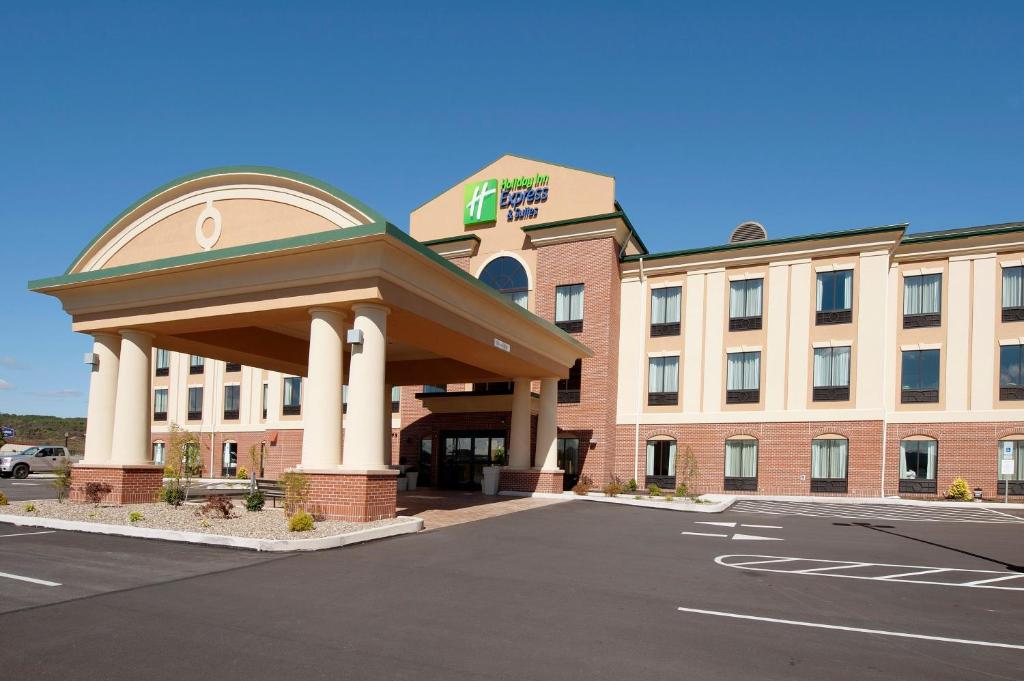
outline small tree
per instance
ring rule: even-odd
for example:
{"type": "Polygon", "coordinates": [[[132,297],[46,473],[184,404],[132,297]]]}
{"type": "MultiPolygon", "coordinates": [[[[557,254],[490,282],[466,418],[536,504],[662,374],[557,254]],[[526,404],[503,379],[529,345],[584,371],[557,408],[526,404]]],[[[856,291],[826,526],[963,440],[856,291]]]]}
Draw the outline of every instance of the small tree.
{"type": "Polygon", "coordinates": [[[251,472],[249,476],[251,481],[250,490],[255,492],[256,488],[256,480],[263,468],[264,453],[262,448],[262,444],[252,444],[248,450],[248,454],[251,472]]]}
{"type": "Polygon", "coordinates": [[[694,489],[694,485],[699,474],[699,468],[697,459],[692,450],[691,446],[687,445],[684,450],[683,454],[676,463],[676,476],[679,486],[690,492],[694,489]]]}
{"type": "Polygon", "coordinates": [[[193,478],[197,470],[201,470],[201,443],[196,434],[182,428],[176,423],[172,423],[170,427],[169,444],[168,449],[171,455],[168,465],[171,470],[170,481],[168,485],[171,489],[169,494],[164,498],[187,501],[193,478]]]}
{"type": "Polygon", "coordinates": [[[56,491],[58,503],[62,503],[66,499],[71,488],[72,463],[70,457],[63,457],[55,470],[56,476],[52,483],[56,491]]]}
{"type": "Polygon", "coordinates": [[[284,505],[286,513],[290,515],[297,510],[305,510],[305,506],[310,492],[310,482],[307,476],[299,472],[293,471],[285,472],[279,480],[284,488],[284,505]]]}

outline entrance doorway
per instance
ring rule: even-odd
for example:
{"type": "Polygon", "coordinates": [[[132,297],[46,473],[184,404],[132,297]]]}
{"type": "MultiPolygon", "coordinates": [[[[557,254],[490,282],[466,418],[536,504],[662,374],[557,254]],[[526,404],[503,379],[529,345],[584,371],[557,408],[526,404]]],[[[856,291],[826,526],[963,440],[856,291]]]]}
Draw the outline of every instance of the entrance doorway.
{"type": "Polygon", "coordinates": [[[506,431],[460,431],[442,433],[442,448],[439,469],[439,486],[443,488],[469,490],[480,490],[483,476],[482,469],[493,461],[497,460],[506,452],[506,431]]]}

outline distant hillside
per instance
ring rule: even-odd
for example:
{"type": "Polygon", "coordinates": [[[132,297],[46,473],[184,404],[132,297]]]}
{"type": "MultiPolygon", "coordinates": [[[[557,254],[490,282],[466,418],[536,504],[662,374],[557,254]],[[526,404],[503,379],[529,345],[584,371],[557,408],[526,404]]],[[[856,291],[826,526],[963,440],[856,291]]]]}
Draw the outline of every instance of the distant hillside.
{"type": "Polygon", "coordinates": [[[74,417],[70,418],[39,415],[21,415],[0,413],[0,426],[10,427],[16,431],[16,435],[8,440],[13,443],[24,444],[64,444],[65,433],[69,433],[68,446],[72,452],[81,453],[84,449],[84,438],[86,423],[86,419],[82,417],[74,417]]]}

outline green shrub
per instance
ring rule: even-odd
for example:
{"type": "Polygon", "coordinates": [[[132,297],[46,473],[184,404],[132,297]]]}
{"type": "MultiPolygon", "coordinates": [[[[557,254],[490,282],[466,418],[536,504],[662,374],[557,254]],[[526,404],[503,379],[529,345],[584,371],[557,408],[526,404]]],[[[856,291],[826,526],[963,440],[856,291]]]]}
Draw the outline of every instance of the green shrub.
{"type": "Polygon", "coordinates": [[[253,512],[257,512],[263,509],[265,502],[265,497],[263,491],[256,490],[247,494],[244,499],[246,510],[253,512]]]}
{"type": "Polygon", "coordinates": [[[635,478],[631,478],[626,484],[626,489],[630,492],[635,492],[638,488],[638,484],[635,478]]]}
{"type": "Polygon", "coordinates": [[[0,506],[5,506],[9,505],[9,503],[8,499],[4,493],[0,491],[0,506]]]}
{"type": "Polygon", "coordinates": [[[649,496],[653,497],[657,497],[663,495],[661,490],[656,484],[651,484],[648,488],[648,492],[649,496]]]}
{"type": "Polygon", "coordinates": [[[575,494],[583,496],[587,495],[593,487],[593,481],[589,476],[583,475],[573,487],[572,489],[575,494]]]}
{"type": "Polygon", "coordinates": [[[237,469],[236,475],[236,479],[248,479],[248,472],[245,467],[241,467],[237,469]]]}
{"type": "Polygon", "coordinates": [[[688,496],[688,487],[686,482],[680,482],[677,486],[675,491],[675,495],[679,497],[684,497],[688,496]]]}
{"type": "Polygon", "coordinates": [[[947,499],[961,501],[969,501],[973,500],[973,494],[966,480],[961,477],[956,477],[951,486],[947,489],[946,496],[947,499]]]}
{"type": "Polygon", "coordinates": [[[181,505],[185,499],[185,490],[175,481],[170,481],[162,487],[160,494],[160,499],[168,504],[176,507],[181,505]]]}
{"type": "Polygon", "coordinates": [[[294,532],[302,532],[314,530],[314,520],[312,515],[304,511],[299,511],[290,517],[288,524],[289,531],[294,532]]]}
{"type": "Polygon", "coordinates": [[[614,475],[613,475],[610,481],[603,487],[603,491],[606,496],[612,497],[616,496],[624,491],[624,487],[619,477],[614,475]]]}
{"type": "Polygon", "coordinates": [[[26,503],[23,507],[23,508],[26,512],[33,513],[37,511],[36,506],[32,503],[26,503]]]}
{"type": "Polygon", "coordinates": [[[138,511],[133,511],[129,513],[128,518],[129,522],[134,523],[138,522],[144,519],[144,517],[142,513],[138,511]]]}
{"type": "Polygon", "coordinates": [[[51,485],[55,488],[57,497],[58,503],[62,503],[66,499],[71,488],[72,463],[70,457],[62,457],[61,461],[55,471],[56,476],[51,485]]]}

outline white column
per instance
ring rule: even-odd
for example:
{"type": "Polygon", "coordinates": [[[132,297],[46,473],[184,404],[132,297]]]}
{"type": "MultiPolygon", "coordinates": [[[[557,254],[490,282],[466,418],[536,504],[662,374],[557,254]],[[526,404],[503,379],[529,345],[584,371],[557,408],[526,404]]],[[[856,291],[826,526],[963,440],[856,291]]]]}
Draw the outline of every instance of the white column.
{"type": "Polygon", "coordinates": [[[87,427],[83,463],[92,464],[106,463],[110,461],[114,422],[114,411],[116,398],[120,348],[120,337],[115,334],[95,334],[93,349],[95,363],[90,378],[87,418],[87,427]]]}
{"type": "Polygon", "coordinates": [[[153,336],[149,333],[132,330],[120,331],[121,341],[110,463],[122,465],[143,465],[148,463],[151,437],[150,424],[151,387],[150,362],[153,336]]]}
{"type": "Polygon", "coordinates": [[[300,468],[310,469],[326,469],[341,466],[341,451],[343,360],[342,335],[344,331],[345,316],[342,312],[327,308],[314,308],[309,311],[311,317],[308,374],[305,383],[306,393],[303,397],[303,438],[300,468]]]}
{"type": "Polygon", "coordinates": [[[531,380],[521,378],[515,379],[511,415],[509,452],[509,467],[515,469],[528,469],[530,465],[530,440],[531,426],[530,403],[530,390],[531,380]]]}
{"type": "Polygon", "coordinates": [[[557,452],[557,394],[558,378],[545,378],[541,380],[540,401],[538,418],[535,460],[536,467],[544,471],[551,472],[558,471],[557,452]]]}
{"type": "Polygon", "coordinates": [[[374,304],[358,304],[353,306],[354,317],[353,328],[362,332],[362,343],[350,346],[351,355],[348,385],[349,389],[348,411],[344,436],[344,468],[355,470],[374,470],[385,469],[382,434],[385,414],[381,407],[384,402],[387,324],[388,308],[374,304]]]}

